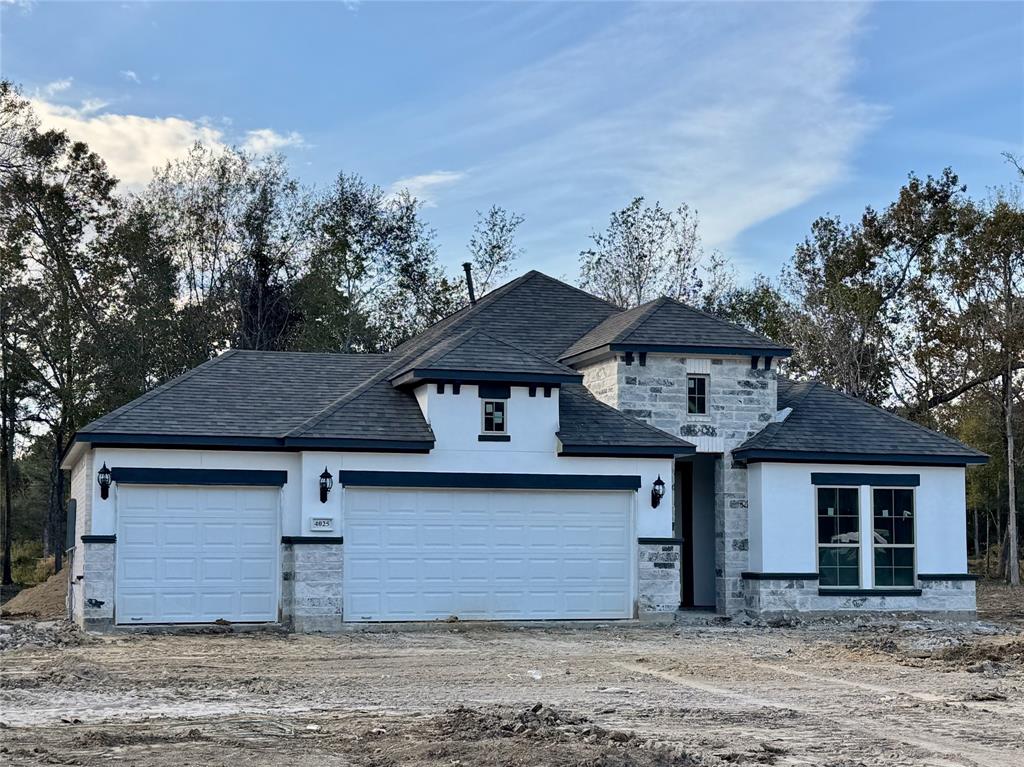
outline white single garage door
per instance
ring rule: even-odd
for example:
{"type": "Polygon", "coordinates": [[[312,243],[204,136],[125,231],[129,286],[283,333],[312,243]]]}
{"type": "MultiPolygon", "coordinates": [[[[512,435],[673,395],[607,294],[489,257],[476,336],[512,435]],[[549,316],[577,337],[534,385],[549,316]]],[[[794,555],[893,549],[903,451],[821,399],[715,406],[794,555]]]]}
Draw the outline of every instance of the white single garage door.
{"type": "Polygon", "coordinates": [[[206,623],[222,619],[233,622],[264,622],[277,620],[279,577],[278,488],[181,486],[167,485],[119,485],[117,491],[117,514],[115,615],[118,623],[206,623]]]}
{"type": "Polygon", "coordinates": [[[633,494],[629,492],[346,489],[344,501],[344,617],[346,621],[401,621],[442,619],[455,616],[462,620],[505,620],[627,618],[632,617],[634,586],[633,494]]]}

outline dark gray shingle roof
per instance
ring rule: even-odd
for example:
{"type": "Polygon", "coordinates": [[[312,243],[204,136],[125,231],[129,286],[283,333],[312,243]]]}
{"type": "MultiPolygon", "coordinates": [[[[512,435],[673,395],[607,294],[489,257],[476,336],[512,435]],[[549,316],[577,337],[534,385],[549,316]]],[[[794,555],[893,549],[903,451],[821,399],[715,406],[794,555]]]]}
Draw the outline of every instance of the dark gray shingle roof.
{"type": "Polygon", "coordinates": [[[398,367],[398,371],[390,376],[393,381],[404,374],[417,370],[427,369],[441,371],[468,371],[486,373],[503,373],[523,375],[525,381],[531,376],[570,376],[579,381],[581,377],[578,372],[558,362],[541,357],[504,340],[499,339],[487,333],[470,329],[453,335],[415,357],[403,361],[398,367]]]}
{"type": "Polygon", "coordinates": [[[622,448],[632,448],[667,454],[685,454],[694,452],[695,448],[693,444],[669,434],[597,400],[582,384],[568,384],[561,386],[559,394],[559,415],[560,427],[557,435],[562,443],[565,452],[572,452],[574,448],[608,448],[610,453],[622,448]]]}
{"type": "MultiPolygon", "coordinates": [[[[391,355],[290,353],[230,350],[85,426],[78,434],[201,436],[233,438],[283,438],[329,409],[338,430],[330,437],[375,438],[387,427],[388,440],[433,440],[433,436],[412,394],[394,390],[381,374],[396,362],[391,355]],[[344,404],[357,400],[360,406],[339,414],[344,404]],[[370,380],[378,383],[370,393],[364,393],[370,380]]],[[[318,436],[327,432],[313,431],[318,436]]]]}
{"type": "Polygon", "coordinates": [[[562,350],[600,323],[621,310],[606,301],[536,271],[530,272],[481,297],[475,305],[467,307],[430,327],[394,350],[397,355],[420,353],[452,334],[467,330],[479,330],[535,354],[553,361],[557,360],[562,350]]]}
{"type": "Polygon", "coordinates": [[[736,458],[769,458],[773,455],[804,454],[809,458],[816,454],[842,455],[880,462],[917,462],[978,463],[987,461],[987,456],[955,439],[906,420],[892,413],[831,389],[817,382],[800,382],[779,378],[778,383],[778,409],[793,408],[785,421],[771,423],[732,452],[736,458]]]}
{"type": "Polygon", "coordinates": [[[669,298],[664,297],[611,316],[570,345],[559,357],[564,359],[612,344],[627,344],[678,347],[749,350],[781,356],[788,355],[791,350],[760,335],[669,298]]]}

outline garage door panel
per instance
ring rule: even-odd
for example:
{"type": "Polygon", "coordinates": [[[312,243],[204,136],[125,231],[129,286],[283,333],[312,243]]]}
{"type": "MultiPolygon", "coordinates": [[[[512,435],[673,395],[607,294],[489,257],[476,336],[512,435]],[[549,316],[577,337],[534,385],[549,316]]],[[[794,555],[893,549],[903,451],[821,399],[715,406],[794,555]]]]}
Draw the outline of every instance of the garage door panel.
{"type": "Polygon", "coordinates": [[[118,519],[116,616],[119,623],[192,623],[218,620],[263,622],[276,620],[279,585],[278,489],[197,488],[186,486],[125,486],[118,489],[118,519]]]}
{"type": "Polygon", "coordinates": [[[141,557],[121,554],[118,558],[118,568],[122,584],[132,586],[151,585],[157,582],[157,573],[158,561],[152,557],[141,557]]]}
{"type": "Polygon", "coordinates": [[[631,494],[615,492],[372,490],[346,489],[344,500],[344,531],[346,554],[344,561],[345,618],[352,621],[429,620],[455,615],[462,619],[625,618],[632,614],[635,539],[633,530],[631,494]]]}

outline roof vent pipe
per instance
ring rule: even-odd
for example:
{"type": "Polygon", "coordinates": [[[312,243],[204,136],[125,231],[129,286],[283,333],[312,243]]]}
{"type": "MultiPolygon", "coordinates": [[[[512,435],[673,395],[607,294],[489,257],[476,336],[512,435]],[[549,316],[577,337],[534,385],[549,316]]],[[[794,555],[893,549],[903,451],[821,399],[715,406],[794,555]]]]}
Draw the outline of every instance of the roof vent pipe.
{"type": "Polygon", "coordinates": [[[476,304],[476,300],[471,270],[472,266],[470,262],[463,263],[463,268],[466,274],[466,280],[470,302],[471,306],[476,304]]]}

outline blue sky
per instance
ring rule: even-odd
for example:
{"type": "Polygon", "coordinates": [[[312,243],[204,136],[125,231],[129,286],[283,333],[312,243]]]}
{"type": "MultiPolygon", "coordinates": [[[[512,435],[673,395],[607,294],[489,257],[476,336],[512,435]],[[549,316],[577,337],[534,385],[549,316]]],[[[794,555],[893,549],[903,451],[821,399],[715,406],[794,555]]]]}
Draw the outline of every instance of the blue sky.
{"type": "Polygon", "coordinates": [[[999,153],[1024,151],[1024,3],[741,4],[495,3],[65,3],[0,0],[0,70],[30,94],[44,120],[90,142],[131,188],[145,184],[150,169],[197,139],[284,152],[299,178],[322,185],[344,168],[386,188],[407,186],[423,199],[445,264],[462,262],[476,211],[498,203],[525,216],[520,238],[526,254],[519,266],[573,279],[589,234],[635,195],[698,208],[706,245],[730,256],[743,279],[758,271],[775,274],[819,214],[857,217],[865,205],[890,201],[909,172],[934,174],[951,165],[976,196],[1013,179],[999,153]]]}

